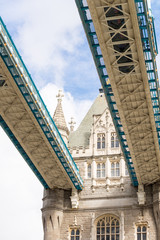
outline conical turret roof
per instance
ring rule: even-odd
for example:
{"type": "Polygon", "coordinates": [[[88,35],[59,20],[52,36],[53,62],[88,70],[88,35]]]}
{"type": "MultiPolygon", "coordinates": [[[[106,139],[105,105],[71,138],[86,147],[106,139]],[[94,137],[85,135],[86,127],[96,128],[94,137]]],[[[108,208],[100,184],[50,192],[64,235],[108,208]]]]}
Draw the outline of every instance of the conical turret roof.
{"type": "Polygon", "coordinates": [[[62,95],[62,90],[59,90],[58,95],[56,96],[58,101],[57,104],[53,117],[53,119],[58,129],[61,130],[66,131],[67,135],[69,134],[69,130],[66,123],[63,111],[62,104],[62,97],[64,97],[63,93],[62,95]]]}

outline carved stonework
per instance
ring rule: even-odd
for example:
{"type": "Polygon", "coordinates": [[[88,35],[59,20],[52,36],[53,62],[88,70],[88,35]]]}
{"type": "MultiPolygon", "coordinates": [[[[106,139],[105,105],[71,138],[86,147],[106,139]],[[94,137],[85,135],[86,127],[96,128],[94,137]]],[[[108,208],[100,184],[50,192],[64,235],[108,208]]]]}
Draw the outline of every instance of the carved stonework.
{"type": "Polygon", "coordinates": [[[144,205],[146,201],[146,193],[144,191],[144,186],[143,185],[139,185],[138,188],[137,197],[138,195],[138,201],[139,205],[144,205]]]}
{"type": "Polygon", "coordinates": [[[78,191],[76,189],[72,189],[72,196],[70,197],[72,206],[72,208],[76,208],[74,209],[78,208],[79,204],[79,198],[78,191]]]}

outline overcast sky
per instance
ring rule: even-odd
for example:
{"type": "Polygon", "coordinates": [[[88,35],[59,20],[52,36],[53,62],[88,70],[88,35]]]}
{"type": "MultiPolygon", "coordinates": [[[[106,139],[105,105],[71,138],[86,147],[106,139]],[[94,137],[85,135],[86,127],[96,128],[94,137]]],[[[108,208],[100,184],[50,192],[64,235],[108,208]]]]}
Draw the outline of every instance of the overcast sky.
{"type": "MultiPolygon", "coordinates": [[[[76,122],[79,123],[97,95],[100,84],[84,32],[74,0],[0,0],[0,14],[14,42],[41,94],[52,116],[56,106],[56,95],[59,89],[63,89],[65,96],[63,103],[65,115],[68,123],[71,117],[75,117],[76,122]]],[[[41,210],[42,204],[43,188],[35,176],[2,130],[0,128],[0,158],[1,162],[0,179],[0,189],[1,193],[0,202],[1,209],[0,220],[0,239],[7,240],[13,239],[16,240],[39,240],[43,239],[43,233],[41,221],[41,210]]],[[[153,13],[155,17],[158,43],[160,43],[160,31],[157,26],[160,26],[160,1],[153,0],[152,5],[153,13]]]]}

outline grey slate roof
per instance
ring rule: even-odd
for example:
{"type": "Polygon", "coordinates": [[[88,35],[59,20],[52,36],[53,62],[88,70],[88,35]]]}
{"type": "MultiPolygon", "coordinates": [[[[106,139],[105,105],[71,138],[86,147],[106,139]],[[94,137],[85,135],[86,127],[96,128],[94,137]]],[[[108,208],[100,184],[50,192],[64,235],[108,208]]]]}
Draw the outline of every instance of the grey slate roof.
{"type": "Polygon", "coordinates": [[[69,138],[69,142],[68,146],[71,148],[76,147],[87,147],[89,144],[89,139],[91,134],[91,130],[93,122],[93,115],[100,115],[103,113],[107,106],[107,103],[104,94],[102,94],[98,96],[92,105],[88,112],[84,118],[76,131],[70,133],[69,138]]]}

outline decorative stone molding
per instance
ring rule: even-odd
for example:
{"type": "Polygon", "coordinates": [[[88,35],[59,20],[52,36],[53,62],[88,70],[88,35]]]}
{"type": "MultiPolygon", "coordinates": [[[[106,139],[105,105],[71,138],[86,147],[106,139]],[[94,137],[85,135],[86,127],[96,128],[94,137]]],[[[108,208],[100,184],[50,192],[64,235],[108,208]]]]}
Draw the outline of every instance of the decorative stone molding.
{"type": "Polygon", "coordinates": [[[124,191],[124,178],[122,176],[120,179],[120,185],[121,191],[124,191]]]}
{"type": "Polygon", "coordinates": [[[95,192],[96,184],[96,180],[94,179],[92,179],[92,187],[91,185],[92,192],[95,192]]]}
{"type": "Polygon", "coordinates": [[[76,208],[74,209],[78,208],[79,204],[79,195],[77,190],[76,189],[72,189],[72,196],[70,197],[72,206],[72,208],[76,208]]]}
{"type": "Polygon", "coordinates": [[[92,213],[91,218],[91,227],[90,240],[93,240],[94,238],[94,225],[95,217],[95,213],[92,213]]]}
{"type": "Polygon", "coordinates": [[[121,234],[121,240],[124,240],[125,238],[124,234],[125,236],[124,228],[124,212],[122,211],[120,215],[121,229],[120,228],[121,234]]]}
{"type": "Polygon", "coordinates": [[[106,180],[106,190],[108,193],[110,185],[110,181],[108,177],[106,180]]]}
{"type": "Polygon", "coordinates": [[[146,193],[144,191],[144,186],[143,185],[139,185],[138,188],[138,192],[137,193],[139,205],[144,205],[146,201],[146,193]]]}

